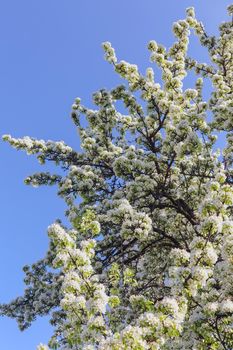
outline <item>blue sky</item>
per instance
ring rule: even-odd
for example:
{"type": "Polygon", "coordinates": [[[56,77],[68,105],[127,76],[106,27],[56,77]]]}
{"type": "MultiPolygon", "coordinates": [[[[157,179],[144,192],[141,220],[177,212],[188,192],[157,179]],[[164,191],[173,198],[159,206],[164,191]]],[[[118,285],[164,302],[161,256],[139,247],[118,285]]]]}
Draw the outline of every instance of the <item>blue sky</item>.
{"type": "MultiPolygon", "coordinates": [[[[75,148],[80,147],[76,131],[69,116],[71,103],[76,96],[80,96],[86,105],[91,105],[91,93],[101,88],[111,88],[119,82],[110,65],[104,61],[101,43],[106,40],[111,41],[119,58],[138,64],[141,71],[150,66],[149,53],[146,48],[148,40],[154,39],[168,47],[172,42],[171,24],[178,19],[183,18],[186,6],[194,6],[198,17],[205,23],[208,32],[215,33],[219,23],[227,18],[226,7],[231,1],[219,0],[117,0],[32,0],[1,0],[0,5],[0,44],[1,48],[0,63],[0,135],[9,133],[16,137],[29,136],[46,139],[63,140],[75,148]]],[[[63,218],[65,205],[56,195],[56,187],[37,189],[24,185],[23,180],[29,174],[46,169],[37,164],[35,159],[12,149],[6,144],[0,141],[0,173],[1,195],[0,200],[1,216],[0,273],[0,302],[6,302],[23,293],[23,280],[22,266],[35,261],[43,256],[47,248],[46,228],[57,218],[63,218]]],[[[51,332],[47,319],[40,319],[29,329],[22,333],[18,329],[15,321],[0,317],[0,330],[1,348],[5,350],[14,350],[19,349],[30,350],[35,349],[38,343],[47,341],[51,332]]],[[[196,56],[206,56],[195,44],[192,49],[196,56]]]]}

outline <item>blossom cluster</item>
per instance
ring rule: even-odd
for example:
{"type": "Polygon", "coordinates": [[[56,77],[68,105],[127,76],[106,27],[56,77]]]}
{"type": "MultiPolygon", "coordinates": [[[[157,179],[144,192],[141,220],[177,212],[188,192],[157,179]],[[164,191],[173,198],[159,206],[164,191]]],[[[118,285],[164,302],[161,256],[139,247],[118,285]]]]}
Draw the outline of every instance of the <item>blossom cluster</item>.
{"type": "MultiPolygon", "coordinates": [[[[62,173],[54,174],[43,172],[28,176],[25,182],[34,186],[57,184],[58,195],[66,201],[70,227],[65,227],[59,220],[48,227],[50,244],[46,257],[33,265],[24,267],[26,288],[24,296],[0,307],[1,314],[16,318],[21,329],[25,329],[40,315],[51,314],[51,323],[54,327],[54,333],[48,345],[38,344],[38,350],[56,349],[65,350],[206,350],[229,350],[233,348],[233,178],[233,103],[233,62],[232,58],[233,38],[232,20],[220,24],[219,36],[209,36],[201,22],[196,19],[194,8],[187,8],[185,19],[173,23],[174,43],[169,49],[153,40],[148,43],[152,68],[148,67],[145,74],[141,73],[137,65],[122,60],[118,61],[113,48],[109,42],[103,43],[105,58],[113,66],[115,71],[126,83],[109,91],[102,89],[93,94],[94,109],[86,108],[77,97],[73,103],[71,115],[79,133],[81,151],[77,152],[63,142],[37,140],[27,137],[20,139],[5,135],[4,139],[17,149],[23,149],[29,154],[36,154],[40,163],[51,161],[62,168],[62,173]],[[197,36],[202,46],[207,49],[211,63],[201,63],[189,56],[189,40],[192,33],[197,36]],[[226,136],[226,145],[219,151],[216,147],[217,136],[221,130],[226,136]],[[191,69],[196,75],[195,82],[185,89],[183,82],[191,69]],[[205,98],[204,88],[207,78],[212,82],[211,98],[205,98]],[[161,70],[161,80],[156,77],[154,65],[161,70]],[[118,111],[119,101],[123,107],[118,111]]],[[[229,5],[228,12],[232,17],[233,5],[229,5]]]]}

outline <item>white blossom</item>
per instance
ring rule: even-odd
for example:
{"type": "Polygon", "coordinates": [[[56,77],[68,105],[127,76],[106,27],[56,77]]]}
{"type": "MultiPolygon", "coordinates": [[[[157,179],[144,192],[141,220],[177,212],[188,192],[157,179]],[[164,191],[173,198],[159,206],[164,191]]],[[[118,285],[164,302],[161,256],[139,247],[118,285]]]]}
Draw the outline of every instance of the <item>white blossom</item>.
{"type": "MultiPolygon", "coordinates": [[[[82,105],[80,98],[75,98],[72,108],[71,116],[78,129],[81,151],[77,151],[61,141],[47,141],[26,137],[17,139],[5,134],[2,138],[17,149],[36,155],[40,163],[52,162],[63,170],[54,175],[47,172],[36,173],[27,177],[25,183],[37,187],[41,185],[58,185],[58,195],[66,201],[67,227],[58,221],[48,227],[49,246],[45,257],[31,266],[24,266],[26,286],[24,296],[17,298],[8,304],[0,305],[0,314],[16,318],[22,330],[28,327],[39,315],[50,315],[54,333],[48,345],[38,345],[37,350],[57,349],[66,350],[177,350],[232,349],[233,281],[233,115],[233,64],[232,60],[233,34],[232,21],[221,23],[218,36],[208,36],[203,24],[195,17],[194,7],[189,7],[186,12],[186,18],[173,23],[174,42],[169,49],[151,39],[148,45],[152,66],[143,74],[137,65],[123,60],[119,61],[110,42],[103,43],[105,58],[125,82],[110,91],[102,89],[94,93],[92,101],[95,107],[89,108],[82,105]],[[208,65],[190,57],[189,42],[192,38],[191,33],[196,35],[209,54],[208,65]],[[226,140],[225,145],[221,142],[219,151],[217,141],[221,134],[226,140]],[[211,82],[208,95],[205,90],[207,79],[211,82]],[[190,76],[190,69],[196,75],[196,79],[184,79],[190,76]],[[157,76],[157,69],[161,70],[161,80],[157,76]]],[[[232,16],[233,8],[230,4],[227,11],[232,16]]]]}

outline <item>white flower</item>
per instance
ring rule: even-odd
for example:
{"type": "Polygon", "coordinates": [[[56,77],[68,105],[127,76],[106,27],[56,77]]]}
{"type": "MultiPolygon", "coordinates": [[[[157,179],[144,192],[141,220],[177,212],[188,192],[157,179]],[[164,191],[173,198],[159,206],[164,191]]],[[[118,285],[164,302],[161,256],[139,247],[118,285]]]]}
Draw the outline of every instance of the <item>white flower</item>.
{"type": "Polygon", "coordinates": [[[220,308],[223,313],[233,313],[233,301],[229,299],[225,299],[227,300],[223,300],[220,305],[220,308]]]}
{"type": "Polygon", "coordinates": [[[39,344],[37,347],[37,350],[49,350],[48,346],[43,344],[39,344]]]}
{"type": "Polygon", "coordinates": [[[218,310],[219,306],[217,302],[208,302],[204,307],[205,312],[212,314],[215,314],[218,310]]]}
{"type": "Polygon", "coordinates": [[[179,310],[179,307],[176,299],[167,297],[165,297],[161,302],[161,304],[164,308],[165,306],[166,311],[167,311],[173,314],[174,315],[178,314],[179,310]]]}

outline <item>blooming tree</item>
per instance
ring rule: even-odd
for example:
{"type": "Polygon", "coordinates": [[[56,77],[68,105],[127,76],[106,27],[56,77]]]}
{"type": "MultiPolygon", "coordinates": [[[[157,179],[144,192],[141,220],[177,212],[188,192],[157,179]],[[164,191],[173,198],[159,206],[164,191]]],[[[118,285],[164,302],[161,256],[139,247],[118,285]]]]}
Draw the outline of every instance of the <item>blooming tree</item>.
{"type": "MultiPolygon", "coordinates": [[[[168,49],[152,40],[147,46],[151,53],[151,62],[161,69],[162,77],[160,83],[154,77],[153,68],[148,68],[145,76],[140,73],[137,66],[124,61],[118,61],[114,50],[108,41],[103,44],[106,59],[128,84],[118,86],[110,91],[101,90],[93,94],[93,100],[97,108],[93,110],[83,106],[79,98],[75,99],[72,109],[72,118],[79,132],[82,151],[78,152],[62,142],[45,141],[29,138],[15,139],[8,135],[2,137],[14,147],[36,155],[41,164],[51,161],[63,169],[63,176],[46,172],[36,173],[25,180],[28,185],[58,185],[58,193],[67,203],[67,215],[71,227],[65,227],[59,220],[48,227],[50,245],[45,257],[31,266],[24,266],[26,290],[23,296],[0,308],[2,314],[15,318],[23,331],[40,315],[50,315],[54,333],[48,345],[39,345],[37,349],[88,350],[155,350],[162,349],[233,350],[233,155],[233,21],[221,23],[219,37],[207,35],[202,23],[197,20],[193,8],[187,8],[185,19],[174,23],[173,31],[177,41],[168,49]],[[208,50],[210,64],[201,63],[188,56],[189,35],[192,31],[199,38],[200,44],[208,50]],[[184,89],[182,81],[190,71],[194,71],[197,77],[191,88],[184,89]],[[226,136],[226,144],[220,151],[216,150],[216,136],[221,130],[226,136]],[[212,91],[209,100],[204,99],[202,89],[206,80],[212,81],[212,91]]],[[[232,18],[233,5],[229,5],[228,12],[232,18]]]]}

